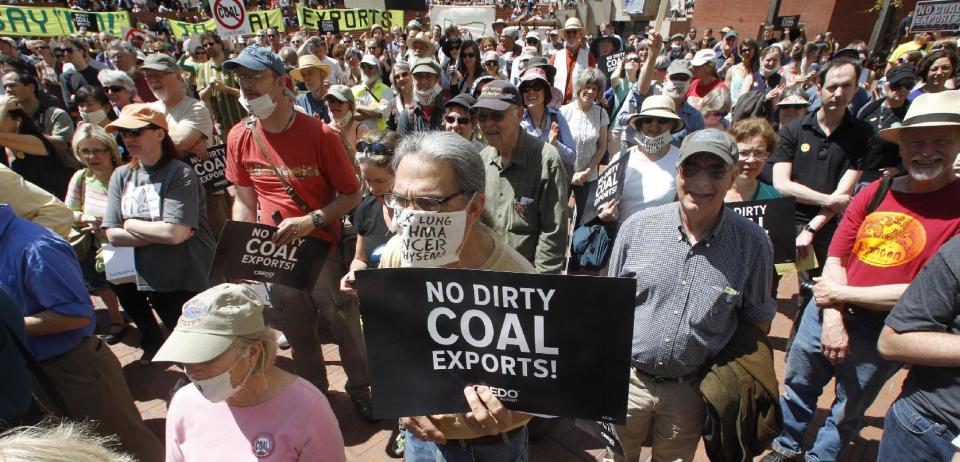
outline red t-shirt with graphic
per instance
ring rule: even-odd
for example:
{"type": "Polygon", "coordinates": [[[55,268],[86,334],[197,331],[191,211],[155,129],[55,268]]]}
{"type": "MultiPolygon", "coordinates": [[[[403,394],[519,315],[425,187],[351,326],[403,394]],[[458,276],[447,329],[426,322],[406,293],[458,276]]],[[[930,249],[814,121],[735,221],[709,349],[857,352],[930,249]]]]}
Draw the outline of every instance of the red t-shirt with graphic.
{"type": "Polygon", "coordinates": [[[890,284],[910,283],[926,263],[946,241],[960,232],[960,180],[955,180],[947,186],[935,191],[926,193],[907,193],[890,190],[875,211],[866,216],[866,207],[874,196],[882,180],[877,180],[862,189],[854,198],[846,210],[830,245],[828,255],[847,259],[847,285],[861,287],[890,284]]]}
{"type": "MultiPolygon", "coordinates": [[[[279,134],[264,133],[258,122],[254,128],[260,133],[271,160],[295,190],[313,210],[318,210],[330,203],[339,194],[351,194],[360,189],[359,180],[339,138],[325,123],[296,111],[295,120],[289,129],[279,134]]],[[[278,210],[282,218],[298,217],[306,214],[286,192],[281,181],[261,154],[252,133],[248,130],[245,121],[233,127],[228,136],[226,178],[236,185],[255,188],[259,207],[260,222],[274,226],[273,214],[278,210]]],[[[329,229],[316,230],[310,235],[336,244],[339,239],[341,225],[338,220],[328,220],[329,229]]]]}

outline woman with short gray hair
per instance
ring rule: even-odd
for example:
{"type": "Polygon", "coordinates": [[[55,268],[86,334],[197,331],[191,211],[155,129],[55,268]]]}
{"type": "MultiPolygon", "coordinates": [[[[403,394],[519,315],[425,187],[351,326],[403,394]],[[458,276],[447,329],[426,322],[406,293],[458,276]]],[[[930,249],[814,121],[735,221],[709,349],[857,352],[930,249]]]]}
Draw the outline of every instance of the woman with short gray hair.
{"type": "MultiPolygon", "coordinates": [[[[485,199],[484,190],[485,170],[483,161],[467,140],[453,132],[425,132],[408,135],[400,144],[392,162],[396,172],[393,191],[385,196],[385,204],[393,208],[397,218],[397,235],[388,242],[380,261],[380,268],[410,267],[448,267],[522,273],[536,272],[533,265],[522,256],[482,221],[485,199]],[[418,253],[412,239],[405,238],[414,224],[420,228],[420,233],[445,233],[448,237],[442,247],[429,255],[419,253],[425,260],[414,261],[413,254],[418,253]],[[464,230],[462,235],[455,235],[452,230],[464,230]],[[440,213],[445,220],[434,219],[440,213]]],[[[528,460],[528,434],[526,425],[532,416],[507,409],[486,385],[465,386],[461,396],[472,412],[459,414],[403,417],[405,445],[404,455],[407,461],[460,460],[528,460]]]]}
{"type": "Polygon", "coordinates": [[[126,72],[118,70],[113,70],[105,69],[98,72],[98,80],[101,84],[113,108],[115,115],[119,116],[120,112],[124,106],[135,102],[135,99],[138,95],[136,84],[126,72]]]}
{"type": "Polygon", "coordinates": [[[589,68],[577,75],[574,85],[574,99],[560,109],[570,128],[576,154],[571,182],[577,206],[578,218],[586,201],[587,185],[598,178],[598,166],[607,150],[610,121],[608,113],[596,101],[602,97],[606,82],[604,75],[596,68],[589,68]]]}

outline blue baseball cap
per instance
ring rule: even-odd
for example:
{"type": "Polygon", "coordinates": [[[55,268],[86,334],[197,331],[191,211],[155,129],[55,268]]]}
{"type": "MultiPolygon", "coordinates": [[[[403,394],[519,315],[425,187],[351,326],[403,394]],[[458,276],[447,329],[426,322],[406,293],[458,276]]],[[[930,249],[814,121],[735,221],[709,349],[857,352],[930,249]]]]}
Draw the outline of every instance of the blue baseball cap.
{"type": "Polygon", "coordinates": [[[285,68],[282,61],[279,56],[272,52],[269,48],[261,47],[247,47],[236,57],[223,63],[223,69],[227,71],[235,70],[238,66],[258,71],[270,69],[280,75],[285,74],[285,68]]]}

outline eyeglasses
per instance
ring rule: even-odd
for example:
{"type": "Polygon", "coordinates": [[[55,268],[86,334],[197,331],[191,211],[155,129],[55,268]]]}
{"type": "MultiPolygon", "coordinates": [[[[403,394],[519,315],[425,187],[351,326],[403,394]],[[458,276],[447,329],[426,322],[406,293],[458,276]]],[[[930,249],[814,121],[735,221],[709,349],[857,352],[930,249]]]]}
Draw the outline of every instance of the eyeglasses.
{"type": "Polygon", "coordinates": [[[99,149],[80,149],[77,151],[79,155],[98,155],[108,153],[111,151],[105,148],[101,148],[99,149]]]}
{"type": "Polygon", "coordinates": [[[769,157],[769,153],[764,150],[760,149],[753,150],[739,150],[739,157],[744,160],[750,159],[751,157],[756,160],[765,160],[769,157]]]}
{"type": "Polygon", "coordinates": [[[526,86],[521,87],[521,92],[525,93],[531,90],[536,91],[541,91],[546,90],[546,85],[541,82],[539,82],[526,86]]]}
{"type": "Polygon", "coordinates": [[[103,87],[106,93],[118,93],[122,91],[126,90],[126,88],[121,86],[105,86],[107,87],[103,87]]]}
{"type": "Polygon", "coordinates": [[[484,62],[484,66],[499,66],[499,62],[497,61],[486,61],[488,62],[484,62]]]}
{"type": "Polygon", "coordinates": [[[705,167],[691,163],[685,163],[680,165],[680,174],[686,179],[694,178],[702,173],[706,173],[709,178],[713,180],[719,180],[723,178],[725,174],[729,171],[729,167],[724,165],[716,165],[716,164],[705,167]]]}
{"type": "Polygon", "coordinates": [[[380,142],[368,143],[364,141],[359,141],[356,145],[356,151],[362,153],[367,153],[379,155],[385,154],[387,155],[391,155],[387,146],[380,142]]]}
{"type": "Polygon", "coordinates": [[[471,52],[469,53],[461,53],[461,58],[475,58],[476,56],[476,54],[471,52]]]}
{"type": "Polygon", "coordinates": [[[257,82],[261,80],[265,77],[266,73],[265,72],[255,73],[236,72],[235,75],[236,78],[239,83],[250,82],[257,82]]]}
{"type": "Polygon", "coordinates": [[[476,116],[477,121],[481,123],[485,123],[488,119],[494,122],[498,123],[503,121],[505,116],[505,112],[483,111],[479,111],[476,116]]]}
{"type": "Polygon", "coordinates": [[[466,193],[467,191],[462,190],[443,198],[418,197],[414,198],[410,198],[394,193],[385,193],[381,195],[386,205],[391,208],[398,209],[404,209],[412,205],[419,210],[432,212],[437,211],[445,204],[456,197],[466,193]]]}
{"type": "Polygon", "coordinates": [[[675,121],[673,119],[657,117],[644,117],[640,119],[640,123],[647,123],[654,122],[661,125],[674,124],[675,121]]]}
{"type": "Polygon", "coordinates": [[[470,123],[470,119],[466,117],[459,117],[452,115],[446,115],[444,118],[445,122],[449,124],[457,123],[460,125],[466,125],[470,123]]]}
{"type": "Polygon", "coordinates": [[[130,129],[122,128],[118,129],[118,133],[124,138],[137,138],[143,135],[144,131],[150,129],[158,129],[159,127],[148,125],[148,126],[136,129],[130,129]]]}

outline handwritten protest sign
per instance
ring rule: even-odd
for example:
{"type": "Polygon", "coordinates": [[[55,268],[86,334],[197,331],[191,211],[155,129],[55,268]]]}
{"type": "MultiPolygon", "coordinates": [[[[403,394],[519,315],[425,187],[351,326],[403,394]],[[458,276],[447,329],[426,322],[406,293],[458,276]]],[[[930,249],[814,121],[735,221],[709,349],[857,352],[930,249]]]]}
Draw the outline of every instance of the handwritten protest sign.
{"type": "Polygon", "coordinates": [[[207,149],[208,155],[208,160],[202,160],[195,156],[188,158],[189,163],[209,193],[215,192],[224,189],[232,184],[226,178],[225,174],[226,164],[226,144],[220,144],[207,149]]]}
{"type": "Polygon", "coordinates": [[[512,410],[619,423],[625,420],[636,283],[635,279],[511,273],[439,268],[401,268],[359,271],[355,280],[363,317],[375,413],[381,418],[469,411],[462,389],[468,384],[489,385],[497,397],[512,410]]]}
{"type": "Polygon", "coordinates": [[[210,272],[210,277],[218,277],[251,280],[267,283],[276,283],[310,292],[315,284],[330,248],[330,243],[313,237],[297,237],[291,243],[281,246],[276,244],[271,240],[277,228],[262,224],[234,221],[228,221],[225,225],[220,237],[210,272]]]}

